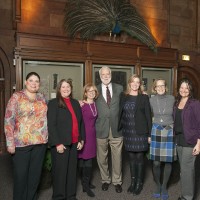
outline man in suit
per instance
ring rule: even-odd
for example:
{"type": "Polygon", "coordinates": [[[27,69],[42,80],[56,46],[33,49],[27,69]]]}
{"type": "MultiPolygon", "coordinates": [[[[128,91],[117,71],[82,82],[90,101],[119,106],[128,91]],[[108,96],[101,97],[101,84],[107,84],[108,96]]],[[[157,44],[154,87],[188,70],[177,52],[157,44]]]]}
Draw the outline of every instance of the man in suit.
{"type": "Polygon", "coordinates": [[[100,78],[102,83],[96,87],[99,92],[99,96],[97,100],[96,99],[96,104],[98,112],[98,117],[96,123],[97,150],[97,160],[100,170],[102,181],[102,190],[107,191],[111,182],[115,187],[116,193],[122,193],[122,186],[121,188],[122,181],[122,151],[123,141],[122,132],[118,131],[118,123],[119,105],[120,95],[123,91],[123,87],[119,84],[111,83],[111,71],[109,67],[103,66],[99,71],[100,78]],[[108,162],[108,153],[109,147],[110,145],[112,164],[112,172],[109,171],[108,162]]]}

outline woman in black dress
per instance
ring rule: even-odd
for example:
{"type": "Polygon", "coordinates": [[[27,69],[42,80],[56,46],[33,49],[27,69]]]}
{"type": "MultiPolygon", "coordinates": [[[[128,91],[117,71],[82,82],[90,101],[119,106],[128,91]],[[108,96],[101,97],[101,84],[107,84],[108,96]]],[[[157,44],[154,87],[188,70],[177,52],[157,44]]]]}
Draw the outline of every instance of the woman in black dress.
{"type": "Polygon", "coordinates": [[[125,149],[128,153],[129,157],[131,177],[131,184],[129,188],[128,187],[128,192],[138,195],[141,191],[143,187],[144,162],[144,155],[148,148],[148,141],[150,140],[150,136],[152,125],[151,112],[149,100],[148,96],[146,94],[142,94],[143,92],[142,88],[141,81],[138,75],[134,74],[129,78],[127,89],[127,91],[121,95],[120,104],[120,118],[119,129],[122,129],[124,140],[125,149]]]}

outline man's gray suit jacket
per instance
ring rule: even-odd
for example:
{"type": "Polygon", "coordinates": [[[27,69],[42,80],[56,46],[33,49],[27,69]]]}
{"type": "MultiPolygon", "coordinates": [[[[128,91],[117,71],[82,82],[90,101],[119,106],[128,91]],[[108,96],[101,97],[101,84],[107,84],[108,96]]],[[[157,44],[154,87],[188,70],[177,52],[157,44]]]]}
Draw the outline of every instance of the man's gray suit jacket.
{"type": "Polygon", "coordinates": [[[123,136],[121,131],[118,131],[119,111],[119,107],[120,95],[123,91],[123,87],[122,86],[118,84],[112,83],[112,97],[110,105],[110,109],[106,102],[102,94],[102,86],[101,84],[97,86],[98,92],[99,92],[99,96],[96,101],[96,104],[98,113],[98,117],[96,123],[96,137],[100,139],[108,138],[110,129],[111,126],[112,135],[114,138],[123,136]]]}

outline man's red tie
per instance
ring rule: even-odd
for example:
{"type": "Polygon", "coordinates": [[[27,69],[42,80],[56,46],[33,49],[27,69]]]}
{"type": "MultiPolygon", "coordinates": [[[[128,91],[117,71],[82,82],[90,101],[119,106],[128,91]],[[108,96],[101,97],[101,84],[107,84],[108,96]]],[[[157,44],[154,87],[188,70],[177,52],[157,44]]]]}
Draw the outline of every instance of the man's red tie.
{"type": "Polygon", "coordinates": [[[110,106],[111,98],[110,90],[109,89],[107,85],[106,89],[106,93],[107,101],[107,105],[110,106]]]}

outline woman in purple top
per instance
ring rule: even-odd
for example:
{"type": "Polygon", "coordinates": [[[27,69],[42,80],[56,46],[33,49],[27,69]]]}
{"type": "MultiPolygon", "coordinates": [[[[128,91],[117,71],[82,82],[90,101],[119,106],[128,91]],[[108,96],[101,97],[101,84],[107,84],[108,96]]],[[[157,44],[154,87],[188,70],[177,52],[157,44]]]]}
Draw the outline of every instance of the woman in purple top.
{"type": "Polygon", "coordinates": [[[83,101],[84,103],[82,107],[82,113],[85,126],[85,131],[86,131],[84,148],[78,153],[79,163],[79,167],[81,175],[83,190],[83,192],[86,192],[88,196],[93,197],[96,195],[90,190],[96,187],[92,185],[91,186],[90,181],[92,173],[92,158],[96,157],[96,135],[95,124],[97,117],[97,111],[96,106],[94,100],[97,98],[98,94],[96,86],[92,84],[88,84],[84,86],[83,93],[83,101]]]}
{"type": "Polygon", "coordinates": [[[200,154],[200,114],[199,116],[200,110],[200,101],[193,99],[193,90],[191,82],[185,78],[181,80],[177,97],[174,109],[174,129],[176,137],[177,152],[178,154],[180,166],[181,173],[180,177],[181,189],[181,195],[177,200],[193,200],[194,196],[195,180],[195,168],[194,170],[196,156],[200,154]]]}

